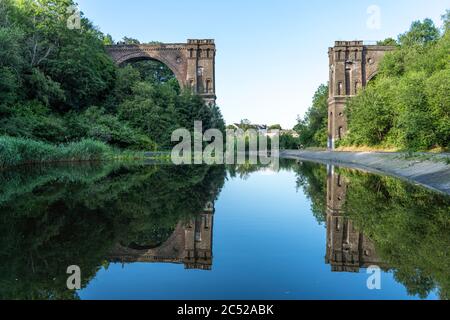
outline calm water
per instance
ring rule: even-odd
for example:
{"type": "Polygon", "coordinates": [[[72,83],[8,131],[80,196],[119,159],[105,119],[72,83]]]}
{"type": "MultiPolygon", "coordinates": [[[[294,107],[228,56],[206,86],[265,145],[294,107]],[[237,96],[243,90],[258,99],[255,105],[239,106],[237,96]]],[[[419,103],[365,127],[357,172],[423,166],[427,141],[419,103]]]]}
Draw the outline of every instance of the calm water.
{"type": "Polygon", "coordinates": [[[192,166],[176,167],[171,165],[91,164],[52,167],[26,168],[16,171],[0,173],[0,297],[19,299],[35,298],[52,299],[223,299],[231,298],[266,299],[443,299],[450,298],[450,199],[392,178],[372,175],[340,168],[293,161],[282,161],[280,171],[260,166],[192,166]],[[82,289],[75,292],[66,289],[67,269],[71,264],[81,267],[82,289]],[[369,290],[367,268],[372,265],[381,267],[380,290],[369,290]]]}

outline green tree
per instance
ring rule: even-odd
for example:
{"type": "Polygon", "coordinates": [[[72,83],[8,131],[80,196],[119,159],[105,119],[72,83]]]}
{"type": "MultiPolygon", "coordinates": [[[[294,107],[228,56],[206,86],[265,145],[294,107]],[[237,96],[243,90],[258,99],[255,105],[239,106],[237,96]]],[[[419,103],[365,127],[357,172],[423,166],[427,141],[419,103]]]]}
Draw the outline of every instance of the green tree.
{"type": "Polygon", "coordinates": [[[328,86],[321,84],[315,93],[313,98],[312,105],[308,110],[303,118],[299,118],[297,124],[293,129],[298,132],[300,136],[300,143],[304,146],[311,146],[326,147],[328,134],[327,132],[328,124],[328,86]]]}
{"type": "MultiPolygon", "coordinates": [[[[450,34],[445,26],[441,35],[431,20],[426,19],[422,22],[418,21],[413,23],[409,31],[399,36],[399,46],[395,51],[386,54],[380,64],[377,78],[348,103],[346,109],[349,131],[347,136],[341,143],[345,145],[363,145],[389,147],[413,150],[428,150],[434,148],[440,148],[445,149],[449,147],[450,133],[449,103],[450,97],[449,83],[450,57],[450,34]]],[[[445,25],[448,18],[448,14],[443,17],[445,25]]]]}
{"type": "Polygon", "coordinates": [[[438,40],[440,36],[439,30],[436,27],[431,19],[426,19],[422,22],[418,21],[413,22],[411,26],[409,31],[399,36],[399,41],[400,45],[404,46],[425,45],[431,42],[434,42],[438,40]]]}

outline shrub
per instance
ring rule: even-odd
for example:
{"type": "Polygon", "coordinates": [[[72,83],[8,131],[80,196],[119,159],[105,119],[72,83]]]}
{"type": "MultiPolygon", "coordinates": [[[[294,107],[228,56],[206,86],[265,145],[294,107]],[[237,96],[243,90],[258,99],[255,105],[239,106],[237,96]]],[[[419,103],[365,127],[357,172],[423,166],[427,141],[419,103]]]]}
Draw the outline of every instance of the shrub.
{"type": "Polygon", "coordinates": [[[54,145],[39,141],[34,141],[29,139],[1,136],[0,139],[0,168],[19,165],[23,164],[59,161],[96,161],[110,158],[113,153],[113,149],[105,144],[101,142],[89,139],[86,139],[68,144],[54,145]]]}

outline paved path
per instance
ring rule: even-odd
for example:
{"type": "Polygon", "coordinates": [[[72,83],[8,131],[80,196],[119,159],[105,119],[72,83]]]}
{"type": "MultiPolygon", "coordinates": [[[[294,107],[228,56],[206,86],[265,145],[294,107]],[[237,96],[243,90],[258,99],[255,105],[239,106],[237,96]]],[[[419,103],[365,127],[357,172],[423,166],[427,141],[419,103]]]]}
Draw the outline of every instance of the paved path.
{"type": "Polygon", "coordinates": [[[338,166],[362,169],[369,172],[391,175],[413,183],[418,184],[433,190],[450,195],[450,154],[437,154],[416,153],[413,157],[409,157],[404,153],[370,152],[342,152],[320,151],[286,150],[280,152],[280,157],[285,158],[298,159],[305,160],[327,164],[333,164],[338,166]]]}

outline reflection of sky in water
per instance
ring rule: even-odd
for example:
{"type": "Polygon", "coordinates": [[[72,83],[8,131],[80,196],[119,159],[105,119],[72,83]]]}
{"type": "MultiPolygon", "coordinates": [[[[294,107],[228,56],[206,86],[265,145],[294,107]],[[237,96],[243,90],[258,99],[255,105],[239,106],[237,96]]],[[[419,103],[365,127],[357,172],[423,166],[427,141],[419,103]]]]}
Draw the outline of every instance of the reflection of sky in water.
{"type": "MultiPolygon", "coordinates": [[[[228,180],[215,204],[213,240],[213,260],[212,271],[185,270],[183,265],[156,263],[111,264],[107,270],[101,269],[85,289],[78,292],[82,299],[113,298],[138,298],[179,299],[194,298],[301,299],[410,299],[403,285],[396,282],[391,273],[382,273],[381,284],[383,290],[368,290],[366,286],[367,277],[366,270],[361,269],[359,273],[331,272],[331,266],[325,263],[326,243],[326,229],[324,225],[319,225],[311,211],[311,204],[301,190],[296,191],[296,173],[283,171],[275,174],[269,170],[251,174],[245,181],[238,178],[228,180]]],[[[428,298],[437,299],[437,295],[433,294],[428,298]]]]}

